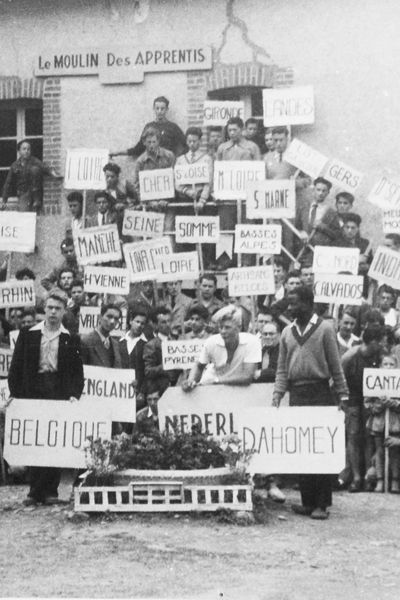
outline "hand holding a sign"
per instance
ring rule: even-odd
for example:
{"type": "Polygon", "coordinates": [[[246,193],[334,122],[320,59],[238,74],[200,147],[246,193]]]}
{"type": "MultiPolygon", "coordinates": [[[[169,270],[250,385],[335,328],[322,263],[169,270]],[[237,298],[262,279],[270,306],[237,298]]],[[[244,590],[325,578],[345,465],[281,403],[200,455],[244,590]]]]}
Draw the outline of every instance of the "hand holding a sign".
{"type": "Polygon", "coordinates": [[[183,391],[188,392],[192,391],[197,385],[198,385],[196,381],[188,379],[182,383],[182,387],[183,391]]]}
{"type": "Polygon", "coordinates": [[[77,398],[73,396],[72,395],[69,399],[69,402],[73,403],[78,402],[78,398],[77,398]]]}
{"type": "Polygon", "coordinates": [[[281,400],[283,396],[281,393],[275,392],[274,391],[272,398],[272,406],[278,408],[280,407],[281,400]]]}

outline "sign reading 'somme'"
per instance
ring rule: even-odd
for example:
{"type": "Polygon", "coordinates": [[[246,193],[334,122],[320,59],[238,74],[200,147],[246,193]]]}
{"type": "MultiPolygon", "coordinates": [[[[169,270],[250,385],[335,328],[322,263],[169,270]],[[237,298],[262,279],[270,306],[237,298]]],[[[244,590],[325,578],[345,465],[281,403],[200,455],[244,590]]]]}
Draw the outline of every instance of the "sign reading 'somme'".
{"type": "Polygon", "coordinates": [[[78,264],[85,266],[88,265],[121,260],[122,258],[117,226],[116,224],[110,224],[97,227],[93,227],[81,230],[73,229],[73,235],[74,245],[78,264]]]}
{"type": "Polygon", "coordinates": [[[9,280],[0,283],[0,308],[6,308],[26,306],[31,306],[35,305],[35,297],[34,280],[16,280],[9,280]]]}
{"type": "Polygon", "coordinates": [[[0,251],[19,252],[29,253],[34,251],[35,245],[36,213],[32,212],[0,211],[0,251]]]}
{"type": "Polygon", "coordinates": [[[172,168],[164,168],[166,169],[145,170],[139,172],[140,197],[141,201],[147,201],[173,198],[175,194],[174,179],[174,173],[172,168]]]}
{"type": "Polygon", "coordinates": [[[337,273],[342,272],[357,275],[358,271],[360,250],[356,248],[330,247],[326,246],[316,246],[314,250],[313,261],[313,272],[325,274],[330,273],[337,273]]]}
{"type": "Polygon", "coordinates": [[[315,118],[314,95],[313,85],[304,86],[274,89],[263,89],[263,107],[264,125],[268,127],[273,126],[307,124],[314,123],[315,118]]]}
{"type": "Polygon", "coordinates": [[[319,274],[315,276],[314,287],[314,300],[318,303],[327,303],[353,305],[361,305],[362,301],[363,287],[363,277],[356,275],[343,275],[327,274],[325,275],[319,274]]]}
{"type": "Polygon", "coordinates": [[[220,235],[219,226],[219,217],[187,216],[181,216],[177,215],[175,219],[175,240],[179,243],[216,243],[218,240],[220,235]]]}
{"type": "Polygon", "coordinates": [[[216,161],[214,164],[214,195],[216,199],[225,200],[244,200],[247,196],[247,189],[249,185],[254,182],[259,182],[265,179],[265,165],[264,161],[216,161]]]}
{"type": "Polygon", "coordinates": [[[294,218],[296,208],[295,187],[295,179],[287,180],[268,180],[260,181],[248,185],[247,192],[246,213],[249,218],[262,218],[266,219],[287,218],[294,218]]]}
{"type": "Polygon", "coordinates": [[[281,250],[282,225],[242,225],[235,225],[235,243],[234,250],[236,253],[259,254],[280,254],[281,250]]]}
{"type": "Polygon", "coordinates": [[[96,190],[103,190],[105,187],[105,180],[103,168],[109,160],[109,151],[106,149],[86,149],[69,149],[67,152],[64,181],[64,187],[67,189],[76,189],[85,190],[89,189],[96,190]]]}
{"type": "Polygon", "coordinates": [[[384,283],[396,289],[400,289],[400,255],[399,253],[384,246],[379,246],[376,251],[368,273],[368,276],[376,280],[381,284],[384,283]]]}
{"type": "Polygon", "coordinates": [[[203,126],[225,126],[228,120],[233,117],[238,117],[244,119],[244,101],[205,101],[203,111],[203,126]]]}
{"type": "Polygon", "coordinates": [[[275,294],[275,285],[273,271],[273,267],[269,265],[257,267],[235,268],[229,269],[227,270],[228,276],[228,292],[230,297],[236,297],[244,295],[248,295],[275,294]]]}

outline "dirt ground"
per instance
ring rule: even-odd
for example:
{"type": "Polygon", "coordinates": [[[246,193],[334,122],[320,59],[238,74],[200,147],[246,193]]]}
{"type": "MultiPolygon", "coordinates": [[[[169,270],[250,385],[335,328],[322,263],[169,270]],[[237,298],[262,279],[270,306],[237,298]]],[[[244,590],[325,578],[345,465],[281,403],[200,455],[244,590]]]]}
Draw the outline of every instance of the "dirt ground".
{"type": "MultiPolygon", "coordinates": [[[[400,544],[399,527],[400,497],[392,495],[335,493],[333,506],[329,520],[321,522],[297,516],[290,511],[290,501],[298,501],[298,492],[289,490],[286,505],[276,505],[269,501],[257,505],[256,524],[245,526],[223,522],[215,516],[157,515],[95,516],[78,523],[70,520],[72,505],[49,507],[23,508],[20,504],[26,493],[26,486],[0,487],[0,597],[42,596],[47,597],[137,598],[255,599],[276,600],[345,599],[383,600],[400,597],[400,544]]],[[[61,487],[61,496],[67,500],[71,489],[65,480],[61,487]]]]}

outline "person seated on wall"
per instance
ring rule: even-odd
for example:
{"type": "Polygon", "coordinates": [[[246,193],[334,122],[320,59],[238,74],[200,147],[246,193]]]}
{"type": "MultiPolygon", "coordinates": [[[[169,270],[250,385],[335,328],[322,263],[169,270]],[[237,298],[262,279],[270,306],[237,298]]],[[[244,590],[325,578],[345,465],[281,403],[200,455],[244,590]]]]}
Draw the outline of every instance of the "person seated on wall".
{"type": "Polygon", "coordinates": [[[135,199],[135,191],[133,186],[130,182],[126,180],[123,183],[120,179],[121,168],[117,163],[108,162],[103,168],[104,176],[105,174],[106,187],[105,191],[113,203],[112,207],[117,213],[121,214],[127,208],[133,208],[137,202],[135,199]]]}

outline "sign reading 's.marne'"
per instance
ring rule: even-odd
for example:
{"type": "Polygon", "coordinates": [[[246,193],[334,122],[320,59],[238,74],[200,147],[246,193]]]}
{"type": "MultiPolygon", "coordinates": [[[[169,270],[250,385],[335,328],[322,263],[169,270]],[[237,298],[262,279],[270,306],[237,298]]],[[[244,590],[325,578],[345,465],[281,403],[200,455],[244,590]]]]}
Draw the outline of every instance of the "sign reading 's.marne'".
{"type": "Polygon", "coordinates": [[[362,301],[363,287],[363,277],[355,275],[316,274],[314,284],[314,300],[318,303],[328,303],[354,305],[361,305],[362,301]]]}
{"type": "Polygon", "coordinates": [[[164,370],[185,369],[190,369],[196,362],[200,354],[202,348],[204,344],[204,340],[198,339],[191,339],[189,340],[162,340],[162,356],[163,368],[164,370]]]}
{"type": "Polygon", "coordinates": [[[174,198],[175,193],[173,168],[166,168],[164,169],[160,169],[140,171],[139,174],[140,196],[141,201],[146,201],[168,199],[174,198]]]}
{"type": "Polygon", "coordinates": [[[16,280],[12,279],[0,283],[0,308],[6,308],[26,306],[31,306],[35,305],[35,297],[34,280],[16,280]]]}
{"type": "Polygon", "coordinates": [[[31,212],[3,211],[0,214],[0,251],[19,252],[29,253],[34,251],[35,245],[36,214],[31,212]]]}
{"type": "Polygon", "coordinates": [[[295,186],[295,180],[268,180],[260,181],[248,185],[247,192],[246,213],[249,218],[262,218],[266,219],[289,218],[294,218],[296,209],[295,186]]]}
{"type": "Polygon", "coordinates": [[[230,297],[236,297],[244,295],[248,295],[275,294],[275,285],[273,271],[273,267],[269,265],[257,267],[235,268],[229,269],[227,270],[228,278],[228,292],[230,297]]]}
{"type": "Polygon", "coordinates": [[[330,246],[316,246],[314,250],[313,261],[313,272],[322,274],[343,272],[358,275],[359,256],[360,252],[358,248],[328,247],[330,246]]]}
{"type": "Polygon", "coordinates": [[[282,225],[235,225],[235,244],[234,249],[235,253],[258,254],[280,254],[281,250],[282,225]]]}
{"type": "Polygon", "coordinates": [[[179,243],[216,243],[218,240],[220,235],[219,226],[219,217],[187,216],[176,216],[175,221],[175,240],[179,243]]]}
{"type": "Polygon", "coordinates": [[[216,161],[214,164],[214,195],[216,199],[225,200],[244,200],[247,196],[247,189],[250,183],[261,181],[265,179],[265,165],[264,161],[216,161]]]}
{"type": "Polygon", "coordinates": [[[367,397],[378,397],[383,396],[400,398],[400,369],[393,369],[363,368],[363,395],[367,397]]]}
{"type": "Polygon", "coordinates": [[[96,293],[115,294],[128,295],[130,283],[129,278],[129,269],[121,268],[86,266],[84,270],[84,290],[89,293],[96,293]]]}
{"type": "Polygon", "coordinates": [[[376,280],[381,284],[386,284],[396,289],[400,289],[400,255],[399,253],[384,246],[379,246],[376,251],[368,273],[368,276],[376,280]]]}

